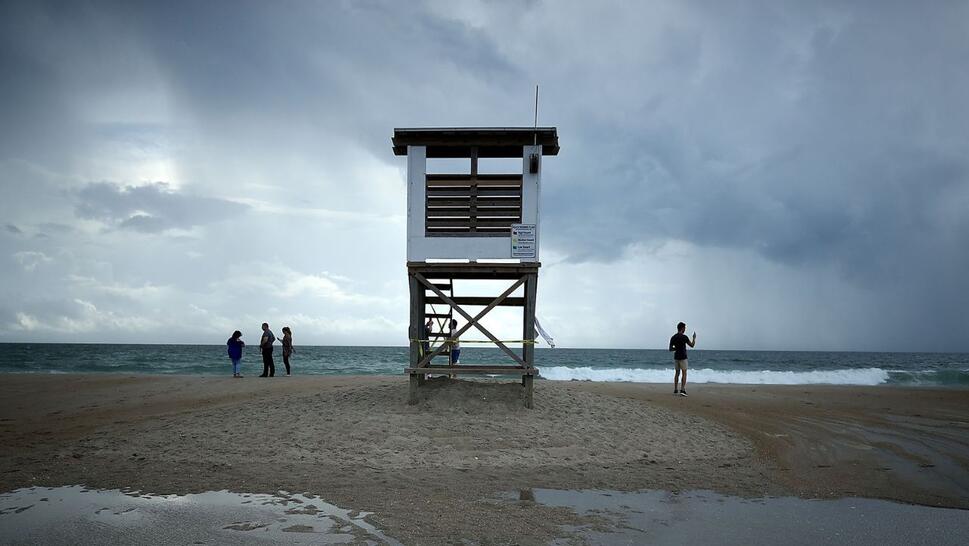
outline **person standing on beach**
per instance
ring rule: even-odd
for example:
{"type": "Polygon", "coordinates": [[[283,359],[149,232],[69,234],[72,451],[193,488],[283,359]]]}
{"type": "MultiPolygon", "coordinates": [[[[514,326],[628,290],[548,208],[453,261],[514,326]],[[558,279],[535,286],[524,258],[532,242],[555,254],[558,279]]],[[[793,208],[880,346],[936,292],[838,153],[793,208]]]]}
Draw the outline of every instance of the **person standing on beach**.
{"type": "Polygon", "coordinates": [[[451,344],[450,359],[450,364],[454,365],[459,363],[460,352],[460,344],[459,339],[454,336],[458,328],[458,322],[456,319],[452,319],[450,325],[449,338],[453,340],[451,344]]]}
{"type": "Polygon", "coordinates": [[[262,326],[263,333],[260,342],[260,346],[264,367],[263,374],[258,377],[274,377],[275,371],[273,356],[273,344],[276,338],[269,328],[268,323],[263,323],[262,326]]]}
{"type": "Polygon", "coordinates": [[[687,396],[685,389],[687,378],[687,370],[688,366],[687,355],[687,345],[691,348],[695,346],[696,336],[696,331],[693,332],[692,340],[685,335],[686,324],[680,321],[677,326],[677,333],[670,338],[669,351],[674,352],[675,373],[674,378],[674,395],[687,396]],[[680,376],[682,370],[682,381],[678,389],[677,385],[680,376]]]}
{"type": "Polygon", "coordinates": [[[241,339],[242,333],[236,329],[227,341],[227,352],[233,367],[233,378],[242,378],[240,370],[241,361],[245,344],[241,339]]]}
{"type": "Polygon", "coordinates": [[[422,352],[421,359],[428,354],[430,350],[430,337],[432,332],[433,326],[433,317],[428,317],[427,321],[423,329],[420,341],[423,353],[422,352]]]}
{"type": "Polygon", "coordinates": [[[292,335],[291,329],[287,326],[282,328],[284,335],[282,339],[282,353],[286,371],[286,376],[291,376],[290,360],[290,356],[295,352],[293,348],[292,335]]]}

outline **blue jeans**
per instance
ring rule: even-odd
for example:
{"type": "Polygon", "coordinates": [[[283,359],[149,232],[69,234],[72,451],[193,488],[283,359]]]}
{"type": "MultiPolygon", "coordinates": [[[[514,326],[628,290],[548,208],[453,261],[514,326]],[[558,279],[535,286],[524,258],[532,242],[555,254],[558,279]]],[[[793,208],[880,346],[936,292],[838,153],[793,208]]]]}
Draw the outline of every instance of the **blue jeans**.
{"type": "Polygon", "coordinates": [[[233,368],[233,375],[238,375],[240,372],[241,357],[240,359],[231,359],[233,368]]]}

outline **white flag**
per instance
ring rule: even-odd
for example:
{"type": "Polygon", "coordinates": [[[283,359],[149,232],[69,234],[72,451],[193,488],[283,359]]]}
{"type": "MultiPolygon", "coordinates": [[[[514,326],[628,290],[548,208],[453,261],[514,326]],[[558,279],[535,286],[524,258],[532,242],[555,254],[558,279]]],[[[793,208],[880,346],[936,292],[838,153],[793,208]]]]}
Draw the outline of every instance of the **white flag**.
{"type": "Polygon", "coordinates": [[[535,329],[538,334],[546,341],[551,348],[555,348],[554,340],[542,327],[537,317],[535,319],[535,329]]]}

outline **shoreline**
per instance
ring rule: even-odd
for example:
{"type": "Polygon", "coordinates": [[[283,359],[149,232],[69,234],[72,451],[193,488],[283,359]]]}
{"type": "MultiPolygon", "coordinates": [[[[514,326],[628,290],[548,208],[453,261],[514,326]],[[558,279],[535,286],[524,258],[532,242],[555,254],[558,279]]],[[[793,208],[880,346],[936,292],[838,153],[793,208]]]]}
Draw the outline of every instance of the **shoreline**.
{"type": "Polygon", "coordinates": [[[80,484],[105,489],[133,488],[156,493],[195,493],[214,489],[266,494],[281,490],[319,494],[331,502],[370,512],[383,529],[406,542],[436,542],[450,536],[483,536],[499,542],[522,536],[553,537],[576,518],[567,511],[528,505],[501,506],[491,501],[497,493],[535,488],[685,491],[699,489],[747,497],[794,495],[805,498],[865,497],[969,510],[969,390],[938,386],[764,385],[693,384],[688,398],[674,397],[665,384],[543,380],[535,383],[535,410],[522,409],[519,384],[509,380],[483,381],[434,380],[422,389],[419,405],[406,406],[406,377],[325,375],[281,377],[276,381],[237,380],[227,376],[97,373],[86,374],[3,374],[0,384],[0,489],[80,484]],[[426,515],[414,516],[413,506],[422,506],[426,515]],[[447,511],[453,518],[433,517],[447,511]]]}
{"type": "MultiPolygon", "coordinates": [[[[777,388],[859,388],[866,389],[871,388],[910,389],[914,390],[931,389],[963,391],[969,392],[969,384],[894,383],[866,384],[842,383],[754,383],[689,381],[690,386],[739,388],[748,387],[777,388]]],[[[193,373],[179,373],[132,371],[80,371],[36,370],[12,371],[0,370],[0,377],[13,376],[102,377],[155,378],[205,378],[209,379],[226,378],[232,379],[231,372],[193,373]]],[[[640,385],[649,387],[672,385],[673,366],[659,371],[668,372],[671,378],[667,381],[655,382],[620,380],[564,379],[551,379],[540,375],[535,378],[543,382],[558,383],[640,385]]],[[[303,380],[317,378],[380,378],[384,379],[407,378],[405,373],[346,374],[342,373],[297,373],[287,379],[284,371],[281,376],[278,372],[275,378],[291,380],[303,380]]],[[[244,379],[259,379],[258,370],[254,370],[248,374],[244,375],[244,379]]],[[[512,376],[504,377],[491,377],[485,376],[480,379],[500,381],[508,380],[512,376]]],[[[690,373],[696,373],[698,369],[691,369],[690,373]]]]}
{"type": "MultiPolygon", "coordinates": [[[[708,351],[737,353],[750,352],[781,353],[820,353],[843,354],[917,354],[940,355],[969,355],[969,351],[900,350],[893,351],[834,349],[724,349],[703,347],[705,348],[691,348],[689,352],[698,351],[708,351]]],[[[219,342],[203,343],[110,342],[98,341],[0,341],[0,345],[101,345],[124,346],[171,346],[224,347],[224,343],[219,342]]],[[[597,351],[608,350],[631,351],[654,351],[667,353],[668,349],[664,346],[650,347],[572,347],[556,344],[556,349],[574,351],[597,351]]],[[[300,346],[310,348],[385,348],[407,350],[409,345],[333,345],[301,344],[300,346]]],[[[551,347],[539,346],[540,350],[551,350],[551,347]]]]}

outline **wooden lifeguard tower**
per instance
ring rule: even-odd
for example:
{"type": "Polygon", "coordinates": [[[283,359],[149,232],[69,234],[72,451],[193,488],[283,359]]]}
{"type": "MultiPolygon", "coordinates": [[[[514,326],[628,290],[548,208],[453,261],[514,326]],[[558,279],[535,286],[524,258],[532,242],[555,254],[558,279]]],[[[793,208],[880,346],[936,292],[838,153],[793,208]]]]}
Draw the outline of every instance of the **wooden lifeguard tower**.
{"type": "Polygon", "coordinates": [[[397,128],[393,136],[394,155],[407,155],[407,261],[410,297],[410,359],[405,371],[410,377],[409,404],[417,403],[417,392],[428,374],[484,374],[521,376],[525,407],[532,408],[533,381],[538,372],[534,366],[535,314],[539,259],[539,223],[542,156],[559,154],[556,127],[520,128],[397,128]],[[451,344],[473,326],[511,358],[512,364],[455,365],[438,362],[448,358],[451,344]],[[498,306],[522,307],[522,344],[520,355],[480,324],[480,320],[498,306]],[[508,288],[495,297],[454,295],[455,280],[510,280],[508,288]],[[522,167],[519,173],[499,174],[478,174],[479,158],[520,158],[522,167]],[[428,158],[469,158],[470,172],[459,174],[428,174],[428,158]],[[464,325],[453,333],[441,327],[425,336],[424,325],[427,318],[449,321],[455,313],[464,318],[464,325]],[[448,313],[435,313],[433,305],[447,306],[448,313]],[[520,287],[524,296],[510,297],[520,287]],[[476,307],[476,313],[469,312],[466,307],[476,307]]]}

